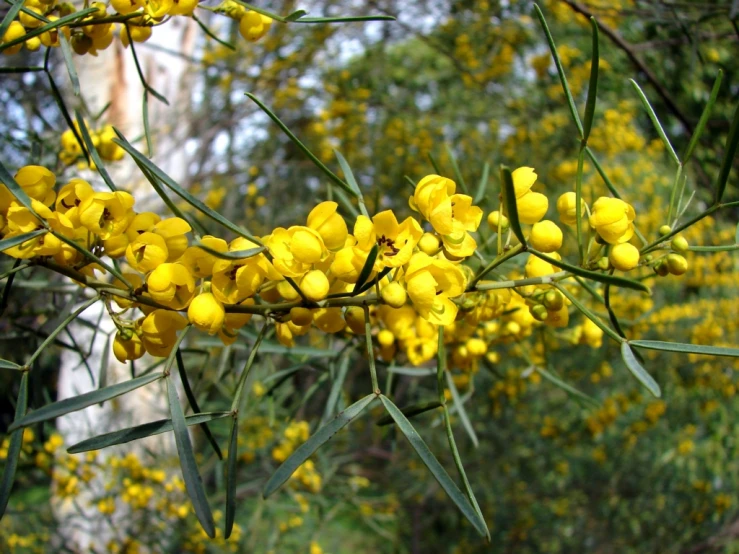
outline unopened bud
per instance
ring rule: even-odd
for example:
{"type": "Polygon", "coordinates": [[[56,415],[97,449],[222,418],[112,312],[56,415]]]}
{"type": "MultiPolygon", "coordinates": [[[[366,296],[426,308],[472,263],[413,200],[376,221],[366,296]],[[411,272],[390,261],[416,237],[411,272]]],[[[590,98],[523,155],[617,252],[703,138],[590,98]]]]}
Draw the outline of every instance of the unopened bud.
{"type": "Polygon", "coordinates": [[[688,263],[686,259],[682,256],[678,254],[669,254],[666,259],[666,265],[668,269],[669,273],[677,276],[682,275],[687,271],[688,267],[688,263]]]}
{"type": "Polygon", "coordinates": [[[688,251],[689,245],[688,241],[681,235],[677,235],[679,236],[674,237],[671,243],[671,249],[680,254],[683,254],[688,251]]]}
{"type": "Polygon", "coordinates": [[[546,308],[551,311],[558,311],[563,307],[564,303],[564,298],[562,294],[558,291],[553,290],[549,290],[544,296],[543,302],[546,308]]]}

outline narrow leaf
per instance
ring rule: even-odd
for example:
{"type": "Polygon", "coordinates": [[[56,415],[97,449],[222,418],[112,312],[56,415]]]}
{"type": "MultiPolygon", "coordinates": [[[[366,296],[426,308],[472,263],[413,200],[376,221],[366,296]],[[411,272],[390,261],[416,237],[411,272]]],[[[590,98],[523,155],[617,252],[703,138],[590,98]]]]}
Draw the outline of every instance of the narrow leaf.
{"type": "Polygon", "coordinates": [[[459,394],[458,390],[449,371],[445,371],[446,376],[447,386],[451,392],[453,404],[465,430],[470,438],[475,448],[479,448],[479,441],[459,394]]]}
{"type": "Polygon", "coordinates": [[[576,275],[596,281],[622,287],[641,291],[651,293],[650,288],[640,282],[616,276],[595,272],[555,259],[534,249],[529,248],[530,252],[541,259],[563,270],[569,271],[576,275]]]}
{"type": "Polygon", "coordinates": [[[660,387],[647,371],[641,366],[628,342],[623,342],[621,345],[621,351],[622,357],[627,367],[640,383],[656,397],[661,397],[661,392],[660,387]]]}
{"type": "Polygon", "coordinates": [[[22,36],[4,43],[0,44],[0,52],[18,44],[24,43],[29,39],[40,35],[46,32],[68,25],[73,22],[84,18],[98,11],[98,7],[91,7],[77,11],[69,15],[60,18],[50,23],[29,31],[22,36]]]}
{"type": "Polygon", "coordinates": [[[388,412],[394,420],[397,426],[408,440],[411,445],[453,502],[472,524],[481,536],[487,536],[487,527],[484,520],[478,515],[468,500],[430,450],[424,441],[401,411],[385,396],[381,394],[380,399],[388,412]]]}
{"type": "MultiPolygon", "coordinates": [[[[186,397],[193,413],[201,413],[201,411],[191,387],[189,381],[180,350],[178,347],[176,353],[176,358],[178,371],[186,397]]],[[[206,423],[203,422],[199,424],[206,437],[214,451],[220,460],[222,460],[223,456],[220,448],[215,438],[206,423]]]]}
{"type": "Polygon", "coordinates": [[[721,202],[728,180],[731,169],[734,163],[739,142],[739,102],[736,107],[727,138],[725,147],[724,158],[716,182],[716,193],[715,197],[716,203],[721,202]]]}
{"type": "Polygon", "coordinates": [[[236,468],[238,445],[238,412],[233,416],[229,442],[226,475],[226,509],[224,535],[225,539],[229,538],[232,532],[235,517],[236,501],[236,468]]]}
{"type": "Polygon", "coordinates": [[[75,117],[86,148],[90,155],[95,165],[95,168],[111,191],[116,191],[117,189],[107,171],[97,150],[94,145],[87,126],[85,123],[83,118],[79,111],[75,110],[75,117]]]}
{"type": "Polygon", "coordinates": [[[240,251],[222,252],[215,250],[201,243],[192,245],[219,259],[232,260],[240,260],[249,258],[257,255],[265,251],[265,247],[259,247],[240,251]]]}
{"type": "Polygon", "coordinates": [[[739,348],[724,347],[716,346],[690,344],[648,340],[633,340],[628,343],[635,347],[655,350],[697,354],[732,357],[739,357],[739,348]]]}
{"type": "Polygon", "coordinates": [[[573,396],[582,400],[593,407],[598,408],[600,404],[594,398],[580,391],[546,370],[537,366],[535,369],[540,375],[553,384],[573,396]]]}
{"type": "Polygon", "coordinates": [[[367,281],[370,275],[374,269],[374,265],[378,254],[379,249],[378,244],[374,244],[368,255],[364,265],[354,286],[353,291],[356,294],[362,290],[362,288],[367,281]]]}
{"type": "MultiPolygon", "coordinates": [[[[401,412],[408,418],[436,409],[442,405],[437,399],[432,401],[429,401],[412,404],[401,409],[401,412]]],[[[386,414],[376,422],[376,426],[386,426],[395,422],[391,415],[386,414]]]]}
{"type": "Polygon", "coordinates": [[[723,77],[723,70],[719,69],[718,73],[716,78],[708,101],[702,113],[698,123],[692,135],[687,148],[683,156],[683,163],[687,164],[693,153],[705,128],[706,125],[716,101],[723,77]]]}
{"type": "Polygon", "coordinates": [[[8,360],[0,359],[0,369],[7,369],[20,370],[21,366],[8,360]]]}
{"type": "Polygon", "coordinates": [[[11,194],[39,220],[45,228],[48,228],[48,224],[35,212],[32,206],[31,200],[26,193],[15,180],[1,161],[0,163],[0,182],[8,188],[11,194]]]}
{"type": "Polygon", "coordinates": [[[583,131],[582,144],[586,145],[591,131],[594,116],[596,101],[599,70],[599,39],[598,26],[594,17],[590,18],[592,30],[592,49],[591,66],[588,91],[586,101],[583,125],[583,131]]]}
{"type": "Polygon", "coordinates": [[[233,51],[237,50],[234,45],[226,41],[221,39],[212,31],[193,13],[191,16],[206,35],[210,37],[216,41],[220,44],[233,51]]]}
{"type": "Polygon", "coordinates": [[[448,144],[445,144],[445,148],[449,157],[456,180],[461,187],[463,192],[466,194],[468,193],[468,189],[465,181],[459,167],[454,153],[448,144]]]}
{"type": "MultiPolygon", "coordinates": [[[[11,434],[7,452],[5,466],[0,484],[0,519],[2,519],[6,509],[14,480],[23,440],[24,431],[19,428],[11,434]]],[[[24,372],[21,379],[19,393],[16,404],[15,417],[16,422],[22,419],[26,411],[28,396],[28,372],[24,372]]]]}
{"type": "Polygon", "coordinates": [[[502,190],[504,205],[506,206],[507,216],[509,220],[511,229],[521,244],[526,244],[526,240],[521,227],[518,215],[515,191],[511,170],[508,167],[501,165],[500,171],[501,175],[502,190]]]}
{"type": "Polygon", "coordinates": [[[474,204],[479,204],[485,197],[486,192],[489,179],[489,163],[485,162],[482,175],[475,194],[473,201],[474,204]]]}
{"type": "Polygon", "coordinates": [[[50,420],[65,414],[83,409],[90,406],[122,395],[144,386],[161,378],[162,374],[154,373],[86,393],[49,404],[31,412],[21,419],[16,421],[10,426],[9,431],[13,431],[22,427],[26,427],[35,423],[50,420]]]}
{"type": "Polygon", "coordinates": [[[338,150],[333,150],[336,156],[343,173],[350,188],[351,188],[359,203],[359,207],[362,215],[369,217],[361,190],[346,159],[344,157],[338,150]]]}
{"type": "Polygon", "coordinates": [[[634,79],[629,80],[636,91],[654,127],[668,152],[677,165],[681,165],[680,160],[670,142],[656,114],[650,104],[648,99],[634,79]]]}
{"type": "MultiPolygon", "coordinates": [[[[173,428],[171,419],[162,419],[156,421],[143,424],[95,436],[76,443],[68,448],[67,452],[72,454],[101,449],[111,446],[122,444],[171,431],[173,428]]],[[[186,417],[186,424],[190,426],[230,416],[230,412],[209,412],[191,415],[186,417]]]]}
{"type": "Polygon", "coordinates": [[[25,233],[8,238],[0,241],[0,253],[15,246],[22,244],[27,241],[31,240],[47,233],[47,230],[43,229],[41,229],[25,233]]]}
{"type": "Polygon", "coordinates": [[[332,384],[326,403],[322,420],[322,424],[329,420],[333,415],[347,375],[349,367],[349,354],[343,355],[339,364],[338,373],[332,384]]]}
{"type": "Polygon", "coordinates": [[[23,0],[16,0],[13,4],[12,2],[10,9],[6,12],[5,16],[0,24],[0,41],[4,38],[7,31],[9,27],[20,11],[23,7],[24,3],[23,0]]]}
{"type": "Polygon", "coordinates": [[[64,33],[58,33],[59,42],[60,44],[63,57],[70,79],[72,85],[72,89],[75,96],[79,97],[80,93],[80,85],[77,73],[72,57],[72,50],[68,40],[64,33]]]}
{"type": "Polygon", "coordinates": [[[119,131],[116,131],[118,138],[113,141],[119,145],[161,182],[188,203],[205,215],[238,235],[261,245],[261,242],[239,226],[233,223],[180,187],[176,182],[130,144],[119,131]]]}
{"type": "Polygon", "coordinates": [[[295,21],[295,23],[345,23],[356,22],[379,21],[394,21],[397,19],[393,16],[379,15],[372,15],[368,16],[347,16],[341,17],[309,18],[303,17],[295,21]]]}
{"type": "Polygon", "coordinates": [[[354,419],[376,398],[376,394],[370,394],[345,409],[322,427],[288,457],[273,474],[268,481],[263,492],[265,498],[275,492],[314,452],[324,444],[336,433],[354,419]]]}
{"type": "Polygon", "coordinates": [[[561,84],[566,97],[567,102],[570,113],[581,137],[584,136],[582,124],[570,89],[566,77],[561,61],[558,54],[557,49],[550,31],[543,14],[538,5],[534,4],[535,11],[542,27],[545,33],[548,44],[555,63],[561,84]]]}
{"type": "Polygon", "coordinates": [[[308,13],[304,10],[298,10],[294,12],[293,12],[284,18],[286,23],[287,22],[294,22],[305,16],[308,13]]]}
{"type": "Polygon", "coordinates": [[[203,529],[210,538],[215,538],[215,526],[214,521],[195,459],[185,417],[180,404],[176,389],[170,375],[166,380],[171,417],[179,459],[186,490],[191,501],[196,515],[203,529]]]}

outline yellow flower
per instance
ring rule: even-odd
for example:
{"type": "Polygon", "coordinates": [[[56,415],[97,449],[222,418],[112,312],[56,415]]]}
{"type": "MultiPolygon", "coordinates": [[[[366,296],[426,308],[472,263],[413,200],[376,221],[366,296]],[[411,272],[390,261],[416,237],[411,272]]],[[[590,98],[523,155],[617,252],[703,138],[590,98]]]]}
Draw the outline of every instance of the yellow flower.
{"type": "Polygon", "coordinates": [[[174,217],[165,219],[156,223],[151,231],[165,239],[168,253],[167,262],[177,261],[188,247],[188,240],[185,234],[191,231],[191,226],[184,220],[178,217],[174,217]]]}
{"type": "Polygon", "coordinates": [[[293,226],[287,229],[277,227],[271,235],[266,236],[263,240],[273,258],[274,267],[282,276],[294,278],[299,277],[309,270],[311,265],[325,260],[328,255],[326,247],[320,234],[309,227],[293,226]]]}
{"type": "Polygon", "coordinates": [[[374,267],[374,271],[379,271],[386,267],[399,267],[408,263],[415,247],[423,234],[421,227],[415,219],[408,217],[400,225],[391,209],[375,214],[371,221],[365,216],[360,215],[357,219],[354,230],[354,235],[357,240],[357,247],[368,252],[374,244],[378,244],[378,254],[374,267]]]}
{"type": "Polygon", "coordinates": [[[168,356],[177,338],[177,332],[187,326],[187,320],[177,312],[163,309],[158,309],[153,311],[145,318],[141,324],[141,338],[146,352],[153,356],[162,357],[168,356]]]}
{"type": "Polygon", "coordinates": [[[113,9],[117,12],[122,15],[126,15],[135,11],[145,6],[145,0],[111,0],[110,4],[113,9]]]}
{"type": "Polygon", "coordinates": [[[272,19],[268,17],[253,11],[247,11],[245,15],[240,19],[239,26],[239,32],[243,38],[251,42],[255,42],[267,34],[270,29],[272,23],[272,19]]]}
{"type": "Polygon", "coordinates": [[[146,232],[153,232],[155,225],[161,221],[161,217],[153,212],[142,212],[136,214],[130,223],[126,230],[126,233],[129,238],[130,242],[135,241],[138,236],[146,232]]]}
{"type": "MultiPolygon", "coordinates": [[[[1,42],[9,42],[24,36],[26,33],[24,26],[18,21],[12,21],[9,26],[4,35],[1,42]]],[[[11,55],[18,53],[23,47],[23,42],[4,50],[2,54],[11,55]]]]}
{"type": "Polygon", "coordinates": [[[600,348],[602,344],[603,330],[590,320],[591,319],[586,318],[581,328],[582,335],[581,333],[580,343],[588,345],[593,348],[600,348]]]}
{"type": "Polygon", "coordinates": [[[125,254],[128,264],[133,268],[143,273],[148,273],[167,261],[168,255],[167,245],[164,238],[157,234],[150,232],[144,232],[127,246],[125,254]]]}
{"type": "Polygon", "coordinates": [[[174,5],[170,11],[168,15],[192,15],[193,11],[198,4],[200,0],[174,0],[174,5]]]}
{"type": "Polygon", "coordinates": [[[319,204],[309,213],[307,220],[307,226],[312,229],[318,232],[322,238],[326,247],[330,250],[338,250],[344,246],[348,233],[347,225],[343,218],[337,212],[338,203],[327,201],[319,204]]]}
{"type": "MultiPolygon", "coordinates": [[[[183,264],[196,277],[204,278],[212,275],[213,266],[219,258],[215,257],[199,247],[189,247],[184,252],[179,262],[183,264]]],[[[228,251],[228,244],[222,239],[207,235],[202,238],[200,242],[211,249],[220,252],[224,252],[228,251]]]]}
{"type": "MultiPolygon", "coordinates": [[[[266,278],[273,280],[281,280],[281,276],[263,254],[239,260],[225,260],[219,259],[213,263],[213,274],[211,282],[212,290],[216,298],[225,304],[236,304],[255,294],[266,278]]],[[[254,243],[243,238],[236,238],[229,244],[229,251],[234,252],[252,249],[258,246],[254,243]]]]}
{"type": "Polygon", "coordinates": [[[459,267],[451,262],[430,257],[420,252],[412,256],[405,274],[406,288],[413,305],[421,316],[433,324],[444,325],[449,325],[455,320],[458,309],[456,304],[449,299],[463,294],[466,283],[465,275],[459,267]]]}
{"type": "Polygon", "coordinates": [[[613,246],[609,253],[609,261],[613,267],[621,271],[628,271],[638,266],[640,255],[639,251],[636,247],[629,243],[621,243],[613,246]]]}
{"type": "Polygon", "coordinates": [[[105,240],[118,235],[124,232],[135,215],[132,209],[135,201],[133,197],[128,193],[120,191],[114,192],[103,192],[95,193],[83,200],[78,208],[80,224],[93,233],[105,240]]]}
{"type": "Polygon", "coordinates": [[[314,311],[314,323],[320,330],[326,333],[336,333],[344,329],[345,325],[345,322],[342,316],[342,312],[340,308],[322,308],[314,311]]]}
{"type": "Polygon", "coordinates": [[[633,222],[635,218],[635,212],[633,207],[620,199],[605,197],[599,197],[593,205],[592,210],[589,220],[590,225],[595,229],[603,240],[610,244],[615,244],[624,243],[631,239],[634,233],[633,222]]]}
{"type": "Polygon", "coordinates": [[[30,198],[37,200],[48,206],[52,205],[56,197],[56,194],[53,188],[56,182],[56,178],[51,171],[41,166],[29,165],[19,169],[15,176],[17,182],[30,198]]]}
{"type": "Polygon", "coordinates": [[[562,246],[563,238],[563,234],[560,228],[553,222],[549,220],[543,220],[533,225],[529,239],[529,244],[537,250],[546,253],[554,252],[562,246]]]}
{"type": "Polygon", "coordinates": [[[196,296],[189,305],[188,312],[189,321],[194,325],[200,329],[207,332],[211,335],[218,333],[223,325],[225,318],[225,311],[223,305],[212,293],[208,292],[196,296]]]}
{"type": "MultiPolygon", "coordinates": [[[[557,202],[557,209],[559,213],[560,220],[565,224],[572,225],[576,224],[577,219],[576,212],[576,192],[567,192],[560,196],[557,202]]],[[[581,214],[584,219],[587,213],[587,206],[584,200],[581,197],[581,214]]]]}
{"type": "Polygon", "coordinates": [[[127,339],[118,331],[114,340],[113,347],[113,352],[116,358],[122,363],[124,363],[128,360],[135,360],[140,358],[145,354],[144,346],[139,335],[132,331],[130,338],[127,339]]]}
{"type": "Polygon", "coordinates": [[[541,220],[545,215],[548,208],[548,200],[546,196],[541,193],[530,191],[538,177],[533,168],[527,167],[522,167],[512,171],[512,176],[516,199],[519,222],[527,224],[534,224],[541,220]]]}
{"type": "Polygon", "coordinates": [[[163,263],[154,269],[147,278],[147,286],[148,292],[154,300],[163,305],[176,310],[182,310],[188,306],[194,294],[195,284],[193,277],[184,265],[177,263],[163,263]]]}

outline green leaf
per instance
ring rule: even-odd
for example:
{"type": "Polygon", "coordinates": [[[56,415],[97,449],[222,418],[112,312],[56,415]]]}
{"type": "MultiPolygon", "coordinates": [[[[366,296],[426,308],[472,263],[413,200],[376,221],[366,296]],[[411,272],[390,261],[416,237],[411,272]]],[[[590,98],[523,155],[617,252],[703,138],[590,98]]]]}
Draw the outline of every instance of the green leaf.
{"type": "Polygon", "coordinates": [[[341,17],[309,18],[304,17],[294,22],[297,23],[304,23],[308,24],[313,23],[346,23],[355,22],[378,21],[394,21],[397,19],[393,16],[379,15],[371,15],[369,16],[347,16],[341,17]]]}
{"type": "Polygon", "coordinates": [[[368,279],[374,269],[374,265],[378,254],[379,248],[378,244],[374,244],[368,255],[364,265],[354,286],[353,291],[354,294],[358,294],[368,279]]]}
{"type": "Polygon", "coordinates": [[[16,0],[11,6],[5,15],[0,25],[0,40],[2,40],[10,25],[22,9],[24,4],[23,0],[16,0]]]}
{"type": "MultiPolygon", "coordinates": [[[[105,388],[108,384],[108,371],[112,334],[107,335],[101,358],[100,368],[98,380],[98,388],[101,389],[105,388]]],[[[105,312],[101,312],[101,314],[105,312]]]]}
{"type": "Polygon", "coordinates": [[[661,391],[658,384],[645,369],[641,366],[628,342],[623,342],[621,345],[621,352],[623,360],[630,371],[644,387],[656,397],[661,397],[661,391]]]}
{"type": "MultiPolygon", "coordinates": [[[[186,397],[193,413],[201,413],[201,411],[191,387],[189,381],[180,350],[178,347],[176,350],[176,358],[178,371],[186,397]]],[[[220,448],[215,438],[208,427],[206,422],[199,423],[199,425],[217,456],[222,461],[223,456],[220,448]]]]}
{"type": "Polygon", "coordinates": [[[649,340],[633,340],[628,343],[635,347],[655,350],[686,353],[690,353],[716,356],[739,357],[739,348],[724,347],[683,343],[678,343],[649,340]]]}
{"type": "Polygon", "coordinates": [[[77,73],[72,57],[72,50],[68,40],[64,33],[58,33],[58,37],[65,65],[67,69],[70,79],[74,96],[80,97],[80,85],[77,73]]]}
{"type": "Polygon", "coordinates": [[[456,180],[461,187],[463,192],[466,194],[468,193],[468,189],[465,181],[459,167],[455,156],[453,151],[448,144],[445,144],[445,148],[449,157],[456,180]]]}
{"type": "Polygon", "coordinates": [[[609,327],[596,315],[582,303],[569,291],[564,287],[559,285],[559,283],[553,283],[553,286],[563,294],[572,304],[577,309],[586,317],[592,321],[597,326],[606,334],[611,338],[618,342],[622,342],[622,337],[609,327]]]}
{"type": "Polygon", "coordinates": [[[713,86],[708,102],[704,108],[698,123],[692,135],[687,148],[683,156],[683,163],[687,164],[693,153],[705,128],[706,125],[716,101],[723,77],[723,70],[719,69],[718,73],[713,86]]]}
{"type": "Polygon", "coordinates": [[[0,252],[2,252],[13,247],[40,236],[46,234],[48,231],[44,229],[41,229],[25,233],[8,238],[0,241],[0,252]]]}
{"type": "Polygon", "coordinates": [[[338,150],[334,150],[334,154],[336,155],[337,159],[348,184],[358,201],[360,210],[363,216],[369,217],[361,190],[346,159],[344,157],[338,150]]]}
{"type": "MultiPolygon", "coordinates": [[[[119,430],[95,436],[76,443],[67,449],[68,454],[73,454],[106,448],[110,446],[122,444],[171,431],[173,427],[171,418],[159,420],[119,430]]],[[[186,417],[187,426],[198,425],[210,421],[230,416],[232,412],[208,412],[191,415],[186,417]]]]}
{"type": "Polygon", "coordinates": [[[593,16],[590,19],[592,30],[592,47],[591,68],[589,82],[589,86],[586,101],[583,125],[583,131],[582,144],[586,145],[590,134],[592,126],[596,102],[599,68],[599,44],[598,27],[597,22],[593,16]]]}
{"type": "Polygon", "coordinates": [[[225,539],[229,538],[232,532],[235,517],[236,501],[236,467],[238,447],[238,412],[233,416],[230,434],[226,473],[226,509],[224,535],[225,539]]]}
{"type": "Polygon", "coordinates": [[[380,399],[388,412],[394,420],[397,426],[409,441],[411,445],[447,494],[463,514],[472,524],[481,536],[486,536],[488,531],[485,521],[478,515],[466,497],[453,481],[408,420],[392,401],[381,394],[380,399]]]}
{"type": "Polygon", "coordinates": [[[221,252],[213,249],[201,243],[199,243],[192,246],[198,248],[219,259],[232,260],[237,260],[246,259],[257,255],[265,251],[266,247],[259,247],[240,251],[226,252],[221,252]]]}
{"type": "Polygon", "coordinates": [[[503,199],[510,225],[512,231],[522,245],[527,243],[521,227],[518,215],[515,191],[511,170],[502,164],[500,168],[501,178],[503,199]]]}
{"type": "Polygon", "coordinates": [[[485,194],[487,190],[487,186],[489,179],[489,163],[486,161],[483,167],[483,172],[479,183],[473,200],[473,204],[478,204],[485,198],[485,194]]]}
{"type": "Polygon", "coordinates": [[[681,165],[680,160],[670,142],[656,114],[650,104],[648,99],[634,79],[629,80],[636,91],[654,127],[661,139],[667,151],[675,162],[676,164],[681,165]]]}
{"type": "Polygon", "coordinates": [[[205,215],[238,235],[258,244],[261,245],[261,242],[241,227],[233,223],[180,187],[176,182],[131,145],[117,129],[116,131],[118,138],[113,141],[120,146],[155,177],[184,200],[205,215]]]}
{"type": "Polygon", "coordinates": [[[345,409],[322,427],[288,457],[271,476],[266,485],[263,493],[265,498],[275,492],[315,451],[328,441],[331,437],[354,419],[376,398],[376,394],[370,394],[345,409]]]}
{"type": "Polygon", "coordinates": [[[550,31],[543,14],[538,5],[534,4],[536,14],[545,33],[548,44],[555,63],[561,84],[566,97],[567,102],[570,113],[581,137],[584,137],[583,127],[572,95],[564,71],[561,61],[558,54],[557,49],[550,31]]]}
{"type": "Polygon", "coordinates": [[[622,198],[620,194],[606,173],[604,169],[595,156],[590,147],[586,147],[585,150],[586,153],[598,172],[604,183],[614,197],[620,199],[622,198]]]}
{"type": "MultiPolygon", "coordinates": [[[[13,484],[22,445],[24,431],[18,427],[17,430],[11,434],[7,452],[5,466],[0,484],[0,521],[2,518],[6,509],[13,484]]],[[[24,372],[22,376],[20,386],[18,398],[16,403],[15,420],[17,422],[22,419],[26,411],[28,396],[28,372],[24,372]]]]}
{"type": "Polygon", "coordinates": [[[97,171],[111,191],[116,191],[117,189],[107,171],[97,150],[94,145],[88,129],[83,118],[78,110],[75,110],[75,117],[86,148],[90,155],[95,165],[97,171]]]}
{"type": "MultiPolygon", "coordinates": [[[[401,409],[401,412],[408,418],[409,418],[435,409],[443,405],[437,400],[427,401],[412,404],[401,409]]],[[[395,421],[391,415],[387,414],[375,422],[377,426],[384,426],[395,423],[395,421]]]]}
{"type": "Polygon", "coordinates": [[[6,369],[21,370],[21,366],[8,360],[0,359],[0,369],[6,369]]]}
{"type": "Polygon", "coordinates": [[[210,538],[215,538],[215,526],[214,521],[195,459],[185,417],[181,407],[175,386],[170,375],[166,379],[171,418],[181,468],[186,490],[191,501],[196,515],[203,529],[210,538]]]}
{"type": "Polygon", "coordinates": [[[338,373],[332,384],[326,404],[321,422],[323,424],[330,419],[333,415],[347,375],[349,367],[349,361],[350,357],[348,353],[343,355],[339,364],[338,373]]]}
{"type": "Polygon", "coordinates": [[[144,386],[161,378],[162,374],[154,373],[86,393],[49,404],[31,412],[10,426],[9,431],[13,431],[22,427],[26,427],[32,424],[53,419],[62,415],[83,409],[87,407],[122,395],[144,386]]]}
{"type": "Polygon", "coordinates": [[[535,365],[535,370],[543,377],[550,382],[570,395],[582,400],[593,407],[597,408],[600,406],[597,400],[575,388],[548,371],[535,365]]]}
{"type": "Polygon", "coordinates": [[[220,44],[233,51],[237,48],[232,44],[219,38],[216,34],[212,31],[193,13],[191,16],[206,35],[210,37],[216,41],[220,44]]]}
{"type": "Polygon", "coordinates": [[[563,270],[569,271],[574,274],[591,280],[640,291],[646,292],[651,294],[650,288],[640,282],[624,278],[592,271],[558,260],[529,247],[530,252],[541,259],[563,270]]]}
{"type": "Polygon", "coordinates": [[[350,194],[354,195],[354,192],[350,186],[341,179],[324,164],[305,146],[273,112],[254,95],[247,92],[246,96],[257,104],[268,116],[293,142],[330,180],[350,194]]]}
{"type": "Polygon", "coordinates": [[[736,155],[738,144],[739,146],[739,102],[736,107],[727,138],[725,147],[724,158],[716,182],[716,192],[715,199],[716,203],[721,202],[736,155]]]}
{"type": "Polygon", "coordinates": [[[40,35],[46,32],[69,24],[73,22],[84,18],[93,13],[97,12],[98,8],[94,7],[90,7],[60,18],[53,22],[29,31],[25,35],[4,43],[0,44],[0,52],[1,52],[8,48],[25,42],[29,39],[40,35]]]}
{"type": "Polygon", "coordinates": [[[298,10],[284,17],[285,22],[294,22],[298,20],[307,14],[308,13],[304,10],[298,10]]]}
{"type": "Polygon", "coordinates": [[[479,447],[479,441],[465,408],[455,384],[449,371],[445,371],[446,376],[447,386],[451,393],[453,403],[462,424],[476,449],[479,447]]]}

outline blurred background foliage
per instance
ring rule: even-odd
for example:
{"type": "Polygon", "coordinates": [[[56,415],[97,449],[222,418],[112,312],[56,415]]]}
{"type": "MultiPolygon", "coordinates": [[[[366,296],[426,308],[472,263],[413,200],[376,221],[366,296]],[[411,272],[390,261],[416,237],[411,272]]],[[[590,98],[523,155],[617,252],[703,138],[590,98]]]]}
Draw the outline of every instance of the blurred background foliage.
{"type": "MultiPolygon", "coordinates": [[[[648,351],[647,365],[663,387],[663,399],[648,398],[625,369],[614,344],[585,344],[581,318],[563,330],[538,329],[523,341],[499,345],[481,364],[452,369],[479,446],[467,435],[458,414],[452,418],[463,460],[492,534],[492,544],[481,543],[393,427],[374,426],[381,410],[355,423],[320,450],[282,492],[265,502],[260,488],[274,468],[318,426],[337,375],[346,376],[336,407],[347,406],[370,386],[365,362],[348,364],[344,343],[330,336],[312,337],[290,352],[270,338],[260,354],[239,436],[240,460],[238,527],[231,541],[208,541],[189,510],[174,462],[154,453],[106,458],[67,454],[52,428],[27,431],[14,501],[0,528],[0,542],[18,551],[46,551],[58,524],[45,507],[51,490],[70,503],[95,473],[104,475],[111,487],[94,500],[112,540],[94,551],[295,552],[451,552],[739,552],[739,490],[737,361],[648,351]],[[596,400],[595,406],[554,387],[535,367],[542,367],[596,400]]],[[[314,15],[385,13],[397,17],[396,23],[275,26],[265,40],[253,45],[237,41],[237,23],[214,28],[221,37],[239,44],[234,52],[201,35],[189,69],[194,74],[191,106],[184,106],[189,126],[187,188],[210,205],[258,234],[302,220],[318,199],[332,199],[338,193],[283,133],[243,94],[248,90],[264,101],[323,162],[336,169],[334,148],[346,156],[373,212],[391,207],[404,217],[412,182],[434,171],[430,155],[444,175],[454,178],[452,153],[471,191],[481,179],[484,164],[534,167],[550,199],[574,188],[578,141],[546,42],[528,1],[443,0],[346,2],[270,2],[279,14],[302,8],[314,15]]],[[[608,175],[636,210],[638,227],[649,238],[662,226],[674,169],[627,79],[640,82],[678,152],[684,151],[720,68],[725,74],[718,100],[688,171],[688,191],[696,193],[685,217],[707,205],[739,89],[737,12],[731,0],[670,2],[549,0],[542,4],[578,106],[584,105],[590,69],[591,38],[587,16],[594,14],[601,26],[601,76],[591,148],[608,175]]],[[[692,252],[685,278],[647,279],[655,294],[650,298],[620,289],[613,302],[629,336],[718,345],[737,345],[737,264],[734,252],[692,252]]],[[[3,75],[2,157],[10,164],[43,163],[74,176],[82,164],[63,156],[58,136],[66,128],[40,74],[3,75]]],[[[21,362],[68,301],[71,288],[37,290],[30,273],[16,282],[0,325],[0,357],[21,362]]],[[[202,411],[224,410],[236,379],[226,368],[243,366],[249,347],[200,339],[189,346],[202,354],[186,358],[189,370],[200,376],[197,392],[202,411]]],[[[722,219],[707,218],[685,235],[691,245],[723,245],[735,243],[736,212],[721,213],[722,219]]],[[[433,398],[434,377],[407,372],[393,375],[393,395],[400,406],[433,398]]],[[[446,468],[452,468],[438,412],[419,415],[414,422],[446,468]]],[[[49,350],[35,376],[31,407],[53,399],[58,351],[49,350]]],[[[214,501],[223,501],[222,469],[199,430],[193,431],[201,446],[201,467],[214,501]]],[[[589,200],[608,192],[593,165],[586,160],[583,195],[589,200]]],[[[487,212],[498,207],[499,178],[493,170],[481,204],[487,212]]],[[[16,374],[1,372],[0,397],[16,398],[16,374]]],[[[227,443],[228,425],[217,421],[211,425],[222,446],[227,443]]],[[[737,199],[736,162],[725,198],[737,199]]],[[[14,406],[4,399],[2,426],[9,424],[14,406]]],[[[76,349],[72,337],[59,336],[57,347],[76,349]]]]}

